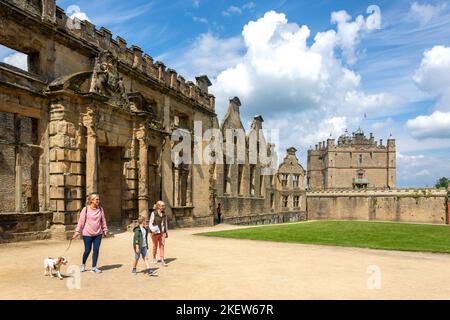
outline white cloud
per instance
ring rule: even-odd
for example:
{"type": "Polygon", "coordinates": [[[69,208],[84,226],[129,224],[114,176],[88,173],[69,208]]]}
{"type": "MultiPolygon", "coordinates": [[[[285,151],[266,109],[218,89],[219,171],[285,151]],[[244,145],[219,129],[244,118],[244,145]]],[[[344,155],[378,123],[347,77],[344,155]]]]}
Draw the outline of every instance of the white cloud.
{"type": "Polygon", "coordinates": [[[438,101],[441,103],[439,107],[445,108],[446,107],[450,108],[448,105],[450,101],[450,47],[441,46],[435,46],[431,49],[425,52],[419,68],[414,75],[413,79],[420,88],[425,91],[442,99],[446,101],[438,101]]]}
{"type": "Polygon", "coordinates": [[[419,177],[428,176],[430,175],[430,171],[427,169],[423,169],[419,171],[414,174],[419,177]]]}
{"type": "Polygon", "coordinates": [[[164,59],[170,63],[178,72],[188,79],[192,79],[197,75],[202,74],[206,74],[210,77],[214,77],[221,71],[227,68],[228,66],[237,64],[241,59],[241,53],[243,46],[243,42],[241,37],[233,37],[225,39],[220,39],[214,36],[212,33],[208,32],[199,36],[190,47],[186,49],[184,54],[180,56],[171,56],[170,54],[166,55],[164,59]]]}
{"type": "Polygon", "coordinates": [[[437,138],[450,138],[450,112],[446,112],[435,111],[431,115],[427,116],[419,116],[414,119],[408,120],[406,125],[410,130],[412,136],[419,139],[432,137],[437,138]]]}
{"type": "Polygon", "coordinates": [[[222,15],[227,17],[235,15],[242,15],[245,10],[250,10],[256,7],[256,4],[253,2],[249,2],[240,7],[232,5],[227,8],[226,10],[222,11],[222,15]]]}
{"type": "Polygon", "coordinates": [[[28,71],[28,56],[25,54],[19,52],[15,52],[15,53],[9,55],[4,58],[3,61],[4,62],[11,65],[26,71],[28,71]]]}
{"type": "Polygon", "coordinates": [[[71,5],[67,8],[66,13],[70,19],[74,19],[76,18],[80,20],[85,20],[90,21],[90,20],[85,12],[82,12],[79,6],[77,5],[71,5]]]}
{"type": "Polygon", "coordinates": [[[291,123],[283,129],[285,135],[282,140],[285,144],[305,145],[314,144],[320,139],[328,138],[330,132],[335,136],[341,134],[347,126],[357,127],[365,112],[370,111],[372,115],[385,113],[387,108],[395,106],[396,100],[392,95],[383,92],[371,94],[367,94],[360,89],[361,77],[352,70],[344,66],[342,62],[334,53],[339,49],[338,34],[334,29],[318,33],[310,46],[307,41],[310,35],[309,27],[289,22],[284,14],[271,11],[256,21],[250,21],[243,29],[242,33],[244,40],[246,51],[238,63],[229,67],[220,73],[213,82],[212,92],[216,95],[217,107],[219,115],[224,113],[229,96],[238,95],[243,103],[242,112],[249,115],[260,114],[272,119],[271,127],[285,123],[281,119],[288,117],[291,123]],[[292,133],[292,138],[287,136],[292,133]]]}
{"type": "Polygon", "coordinates": [[[251,2],[244,4],[242,8],[245,9],[252,9],[256,7],[256,4],[254,2],[251,2]]]}
{"type": "Polygon", "coordinates": [[[420,88],[436,98],[436,102],[433,108],[433,113],[429,115],[420,115],[413,119],[407,121],[406,126],[409,130],[412,136],[420,139],[427,138],[450,138],[450,51],[450,47],[440,46],[436,46],[425,52],[419,68],[417,69],[413,79],[420,88]]]}
{"type": "Polygon", "coordinates": [[[426,157],[423,155],[411,156],[403,154],[399,152],[397,152],[396,157],[398,162],[404,164],[408,164],[411,166],[416,166],[426,157]]]}
{"type": "Polygon", "coordinates": [[[446,3],[442,3],[437,5],[433,5],[428,3],[421,4],[417,2],[413,2],[411,5],[410,10],[410,17],[417,20],[423,25],[427,24],[429,22],[434,18],[439,16],[442,11],[446,8],[446,3]]]}
{"type": "MultiPolygon", "coordinates": [[[[126,1],[121,1],[116,4],[122,3],[126,5],[113,5],[112,4],[106,14],[95,15],[98,13],[98,10],[91,13],[94,15],[92,20],[94,24],[101,26],[102,25],[111,26],[123,24],[128,21],[134,22],[135,18],[142,15],[147,12],[155,6],[156,1],[149,1],[141,5],[131,6],[131,10],[126,3],[126,1]]],[[[151,21],[148,22],[150,25],[151,21]]],[[[158,26],[161,28],[161,25],[158,26]]]]}
{"type": "Polygon", "coordinates": [[[201,17],[193,16],[193,21],[201,23],[208,24],[208,22],[207,18],[201,17]]]}
{"type": "MultiPolygon", "coordinates": [[[[390,93],[381,91],[367,92],[362,89],[363,78],[352,67],[345,64],[338,29],[331,29],[312,35],[308,26],[290,22],[284,14],[271,11],[258,20],[247,22],[242,31],[242,37],[228,38],[220,38],[211,33],[200,36],[184,55],[175,59],[177,69],[182,75],[185,69],[191,74],[207,73],[214,84],[209,91],[216,96],[216,110],[221,120],[228,105],[228,97],[238,96],[242,102],[241,113],[244,125],[248,125],[254,115],[261,114],[265,120],[263,127],[269,129],[279,129],[280,138],[278,145],[282,157],[287,147],[294,146],[299,150],[298,155],[302,163],[306,166],[306,150],[320,141],[326,140],[331,134],[335,139],[347,129],[351,132],[360,127],[368,133],[373,132],[376,139],[386,139],[392,131],[398,142],[398,149],[405,152],[417,152],[417,147],[428,149],[442,147],[438,140],[432,139],[425,144],[417,145],[417,140],[413,139],[404,128],[391,118],[398,113],[399,98],[390,93]]],[[[363,32],[368,37],[368,30],[377,26],[365,16],[365,25],[359,24],[360,28],[355,38],[360,39],[363,32]]],[[[425,180],[424,176],[413,181],[402,178],[403,185],[410,183],[416,185],[425,180]]],[[[359,42],[354,42],[356,50],[359,42]]],[[[347,19],[345,23],[355,22],[347,19]]],[[[426,169],[425,163],[420,170],[426,169]]]]}
{"type": "Polygon", "coordinates": [[[379,130],[381,129],[385,130],[385,128],[393,127],[395,124],[393,119],[389,117],[383,121],[379,121],[375,122],[370,125],[371,129],[375,130],[379,130]]]}
{"type": "Polygon", "coordinates": [[[418,154],[420,155],[408,155],[397,152],[397,180],[402,181],[402,186],[415,187],[434,186],[436,182],[440,177],[448,175],[450,171],[450,163],[443,158],[430,155],[418,154]]]}
{"type": "Polygon", "coordinates": [[[356,62],[356,56],[355,49],[360,40],[361,33],[376,29],[381,29],[381,13],[379,7],[375,6],[370,6],[367,11],[372,14],[365,19],[361,14],[353,21],[351,21],[351,16],[346,11],[342,10],[331,14],[331,22],[337,25],[336,41],[343,51],[348,63],[352,64],[356,62]]]}
{"type": "Polygon", "coordinates": [[[234,5],[227,7],[227,10],[223,11],[222,14],[223,15],[225,16],[240,15],[242,14],[242,9],[236,6],[232,6],[234,5]]]}

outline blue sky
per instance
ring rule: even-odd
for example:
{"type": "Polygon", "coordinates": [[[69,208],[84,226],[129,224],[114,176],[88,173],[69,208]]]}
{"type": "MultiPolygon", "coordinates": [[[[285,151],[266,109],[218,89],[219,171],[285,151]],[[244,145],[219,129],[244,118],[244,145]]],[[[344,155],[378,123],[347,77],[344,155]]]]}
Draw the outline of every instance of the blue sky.
{"type": "MultiPolygon", "coordinates": [[[[261,114],[265,120],[265,127],[280,129],[279,149],[282,154],[291,144],[297,148],[300,161],[306,167],[306,152],[309,146],[326,139],[330,134],[336,138],[347,128],[352,132],[360,126],[367,135],[372,131],[376,138],[386,140],[391,133],[397,140],[397,180],[400,187],[431,186],[441,176],[450,176],[450,1],[296,1],[292,0],[264,1],[187,0],[177,1],[65,0],[56,2],[69,16],[80,9],[77,15],[83,14],[98,27],[103,26],[127,40],[128,45],[137,45],[153,57],[190,79],[199,74],[207,73],[213,83],[211,90],[216,96],[217,111],[220,119],[225,112],[229,96],[238,95],[242,101],[241,114],[247,125],[255,114],[261,114]],[[367,10],[374,4],[380,11],[367,10]]],[[[0,57],[3,61],[10,53],[0,50],[0,57]]]]}

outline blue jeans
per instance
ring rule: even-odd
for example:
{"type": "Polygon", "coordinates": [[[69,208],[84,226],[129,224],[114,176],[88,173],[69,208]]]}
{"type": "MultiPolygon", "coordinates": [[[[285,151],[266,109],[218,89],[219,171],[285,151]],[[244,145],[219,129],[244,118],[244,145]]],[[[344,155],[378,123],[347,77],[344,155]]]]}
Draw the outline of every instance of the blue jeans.
{"type": "Polygon", "coordinates": [[[102,238],[102,234],[95,236],[83,236],[84,246],[85,244],[85,250],[83,256],[83,262],[82,262],[85,266],[85,264],[93,246],[92,268],[96,267],[99,253],[99,250],[102,238]]]}

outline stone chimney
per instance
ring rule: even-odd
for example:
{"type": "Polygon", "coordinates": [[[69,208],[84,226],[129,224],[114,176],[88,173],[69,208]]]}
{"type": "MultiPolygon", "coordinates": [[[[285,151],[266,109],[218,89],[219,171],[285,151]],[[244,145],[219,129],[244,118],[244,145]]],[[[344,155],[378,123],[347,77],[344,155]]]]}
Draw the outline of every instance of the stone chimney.
{"type": "Polygon", "coordinates": [[[239,98],[235,96],[235,97],[229,99],[229,103],[230,107],[232,107],[238,110],[241,105],[241,103],[239,98]]]}
{"type": "Polygon", "coordinates": [[[290,155],[295,155],[297,151],[297,149],[293,147],[291,147],[287,149],[287,154],[290,155]]]}
{"type": "Polygon", "coordinates": [[[197,86],[198,86],[203,93],[208,94],[208,87],[212,85],[211,81],[209,79],[206,75],[201,75],[196,77],[195,76],[197,86]]]}

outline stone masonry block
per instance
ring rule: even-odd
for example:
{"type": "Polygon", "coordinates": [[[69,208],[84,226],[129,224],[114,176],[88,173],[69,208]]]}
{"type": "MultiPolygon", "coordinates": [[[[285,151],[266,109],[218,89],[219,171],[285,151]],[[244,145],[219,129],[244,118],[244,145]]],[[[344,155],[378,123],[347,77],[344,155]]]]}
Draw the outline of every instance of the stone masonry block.
{"type": "Polygon", "coordinates": [[[85,173],[83,169],[83,167],[81,163],[72,162],[70,165],[70,171],[68,171],[72,174],[83,174],[85,173]]]}
{"type": "Polygon", "coordinates": [[[54,212],[53,215],[53,223],[56,224],[64,224],[65,222],[65,217],[64,212],[54,212]]]}
{"type": "Polygon", "coordinates": [[[63,176],[61,175],[56,175],[52,174],[54,175],[50,175],[50,185],[53,186],[58,186],[63,185],[63,176]]]}
{"type": "Polygon", "coordinates": [[[71,163],[63,162],[50,162],[50,173],[64,173],[69,172],[70,164],[71,163]]]}
{"type": "Polygon", "coordinates": [[[65,122],[61,122],[59,123],[58,123],[56,127],[57,127],[57,133],[63,135],[67,134],[67,123],[65,122]]]}
{"type": "Polygon", "coordinates": [[[53,186],[51,186],[50,189],[50,198],[55,199],[64,199],[64,191],[63,187],[53,186]]]}

